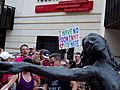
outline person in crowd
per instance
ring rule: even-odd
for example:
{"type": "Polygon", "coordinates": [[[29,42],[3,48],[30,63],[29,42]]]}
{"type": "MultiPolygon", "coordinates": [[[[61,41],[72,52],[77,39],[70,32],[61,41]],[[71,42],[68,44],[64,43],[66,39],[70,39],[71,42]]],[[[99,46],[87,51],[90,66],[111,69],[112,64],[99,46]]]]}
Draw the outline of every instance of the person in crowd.
{"type": "Polygon", "coordinates": [[[42,63],[42,51],[45,49],[41,49],[39,50],[40,56],[40,60],[42,63]]]}
{"type": "MultiPolygon", "coordinates": [[[[13,75],[9,82],[0,89],[1,90],[5,90],[9,88],[15,81],[16,83],[16,90],[37,90],[38,86],[39,88],[40,83],[40,79],[38,79],[38,76],[34,74],[33,74],[30,72],[28,72],[24,70],[25,71],[20,72],[19,74],[13,75]]],[[[26,58],[23,59],[23,62],[30,63],[32,63],[32,59],[26,57],[26,58]]]]}
{"type": "MultiPolygon", "coordinates": [[[[80,57],[80,53],[78,52],[76,52],[74,56],[75,56],[75,60],[70,61],[69,64],[69,68],[82,68],[80,63],[81,61],[80,57]]],[[[89,90],[89,87],[87,83],[85,82],[76,81],[77,85],[77,90],[89,90]]],[[[64,56],[65,60],[67,60],[67,54],[68,50],[67,48],[64,56]]]]}
{"type": "MultiPolygon", "coordinates": [[[[40,57],[41,65],[46,66],[50,66],[49,59],[50,51],[46,49],[41,49],[40,52],[40,57]]],[[[40,76],[42,77],[40,77],[41,82],[41,86],[43,86],[45,83],[45,77],[40,76]]]]}
{"type": "Polygon", "coordinates": [[[74,60],[70,61],[69,64],[70,68],[81,68],[81,66],[80,61],[81,61],[80,57],[80,53],[78,52],[77,52],[73,55],[75,56],[74,60]]]}
{"type": "MultiPolygon", "coordinates": [[[[11,61],[12,55],[7,52],[8,51],[4,51],[2,52],[1,52],[0,56],[1,62],[7,62],[11,61]]],[[[0,83],[0,87],[1,87],[7,83],[9,83],[7,82],[11,79],[12,75],[13,74],[3,74],[1,77],[0,83]]]]}
{"type": "Polygon", "coordinates": [[[36,48],[34,47],[30,47],[29,50],[30,50],[28,56],[33,56],[35,54],[36,50],[36,48]]]}
{"type": "Polygon", "coordinates": [[[16,58],[15,62],[22,62],[25,57],[28,57],[29,49],[27,44],[24,44],[20,46],[20,50],[21,56],[17,58],[16,58]]]}
{"type": "Polygon", "coordinates": [[[81,67],[80,64],[81,59],[80,58],[80,54],[81,53],[77,52],[75,54],[75,60],[74,60],[76,64],[76,67],[81,67]]]}
{"type": "MultiPolygon", "coordinates": [[[[81,62],[80,54],[81,56],[80,52],[76,52],[74,56],[75,56],[75,60],[70,62],[70,68],[82,68],[80,61],[81,62]]],[[[87,82],[83,82],[77,81],[77,90],[90,90],[89,86],[87,82]]]]}
{"type": "Polygon", "coordinates": [[[64,60],[68,63],[69,63],[69,68],[73,68],[80,67],[80,61],[81,61],[80,57],[80,53],[78,52],[77,51],[74,55],[74,60],[68,60],[68,53],[69,49],[66,49],[64,56],[64,60]]]}
{"type": "Polygon", "coordinates": [[[10,54],[8,53],[10,52],[4,51],[0,53],[1,62],[2,61],[9,61],[9,57],[10,58],[13,56],[10,54]]]}
{"type": "MultiPolygon", "coordinates": [[[[45,84],[44,87],[43,86],[44,90],[77,90],[77,85],[75,81],[61,81],[61,80],[52,80],[52,79],[48,79],[47,77],[46,82],[45,84]]],[[[61,64],[60,55],[58,53],[53,53],[53,54],[51,54],[49,57],[50,58],[50,64],[51,66],[62,66],[63,65],[63,63],[61,64]]],[[[65,64],[65,63],[64,64],[65,64]]]]}
{"type": "Polygon", "coordinates": [[[50,51],[46,49],[43,49],[41,52],[42,65],[45,66],[50,66],[49,61],[49,59],[50,51]]]}
{"type": "Polygon", "coordinates": [[[42,61],[41,63],[40,56],[40,52],[38,51],[36,51],[32,57],[33,63],[33,64],[40,65],[41,65],[42,61]]]}

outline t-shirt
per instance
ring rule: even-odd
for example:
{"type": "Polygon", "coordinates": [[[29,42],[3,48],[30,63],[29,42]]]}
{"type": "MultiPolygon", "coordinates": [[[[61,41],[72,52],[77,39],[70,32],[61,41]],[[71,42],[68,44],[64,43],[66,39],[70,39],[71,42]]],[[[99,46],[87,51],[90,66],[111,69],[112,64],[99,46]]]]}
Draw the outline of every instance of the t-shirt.
{"type": "Polygon", "coordinates": [[[23,56],[21,56],[17,58],[16,57],[15,62],[22,62],[23,60],[23,56]]]}
{"type": "MultiPolygon", "coordinates": [[[[15,61],[16,62],[23,62],[24,57],[23,56],[19,56],[21,57],[16,58],[15,61]]],[[[27,56],[30,58],[32,58],[32,56],[27,56]]]]}
{"type": "MultiPolygon", "coordinates": [[[[1,79],[0,88],[1,88],[6,84],[8,83],[8,78],[12,77],[12,74],[3,74],[1,79]]],[[[10,89],[11,88],[7,89],[10,90],[10,89]]]]}
{"type": "Polygon", "coordinates": [[[8,81],[8,77],[12,77],[12,74],[3,74],[2,78],[2,82],[5,83],[9,82],[8,81]]]}
{"type": "Polygon", "coordinates": [[[70,81],[65,81],[55,80],[51,80],[47,79],[46,82],[47,85],[48,83],[48,87],[47,90],[71,90],[70,81]]]}

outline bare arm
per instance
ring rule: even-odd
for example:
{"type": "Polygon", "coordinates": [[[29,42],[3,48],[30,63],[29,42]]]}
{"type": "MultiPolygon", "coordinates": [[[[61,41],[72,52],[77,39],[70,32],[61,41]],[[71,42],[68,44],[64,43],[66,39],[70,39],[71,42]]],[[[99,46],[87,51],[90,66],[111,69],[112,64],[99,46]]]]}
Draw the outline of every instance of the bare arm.
{"type": "Polygon", "coordinates": [[[43,90],[47,90],[48,86],[48,84],[44,84],[43,89],[43,90]]]}
{"type": "Polygon", "coordinates": [[[71,81],[72,89],[73,90],[77,90],[77,85],[76,81],[71,81]]]}
{"type": "Polygon", "coordinates": [[[36,82],[36,83],[35,87],[39,87],[40,83],[40,79],[37,75],[33,74],[34,79],[36,82]]]}
{"type": "Polygon", "coordinates": [[[69,49],[66,49],[64,56],[64,60],[67,60],[67,54],[69,49]]]}
{"type": "Polygon", "coordinates": [[[13,75],[10,81],[0,89],[0,90],[4,90],[10,88],[11,85],[17,80],[18,76],[19,75],[13,75]]]}

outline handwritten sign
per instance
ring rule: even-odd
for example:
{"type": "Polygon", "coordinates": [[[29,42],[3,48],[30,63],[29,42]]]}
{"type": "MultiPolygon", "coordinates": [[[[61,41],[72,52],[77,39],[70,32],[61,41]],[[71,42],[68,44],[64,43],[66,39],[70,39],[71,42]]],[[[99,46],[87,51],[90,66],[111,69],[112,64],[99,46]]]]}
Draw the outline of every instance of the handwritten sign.
{"type": "Polygon", "coordinates": [[[59,31],[59,35],[58,40],[59,38],[59,50],[64,49],[76,47],[80,46],[80,42],[79,37],[80,31],[78,27],[74,27],[76,28],[65,29],[64,31],[59,31]]]}

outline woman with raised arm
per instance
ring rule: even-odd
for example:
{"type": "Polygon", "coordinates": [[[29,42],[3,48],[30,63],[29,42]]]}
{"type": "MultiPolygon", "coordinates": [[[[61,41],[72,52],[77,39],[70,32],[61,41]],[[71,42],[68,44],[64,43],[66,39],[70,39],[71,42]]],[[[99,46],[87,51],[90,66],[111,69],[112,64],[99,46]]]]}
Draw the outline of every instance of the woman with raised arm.
{"type": "MultiPolygon", "coordinates": [[[[32,89],[36,90],[38,89],[36,89],[38,85],[39,87],[40,82],[39,78],[34,74],[33,74],[30,72],[24,70],[18,74],[12,76],[11,80],[4,86],[0,89],[0,90],[4,90],[8,89],[11,85],[13,85],[14,82],[16,82],[16,90],[34,90],[32,89]]],[[[32,63],[32,59],[28,58],[25,58],[24,57],[23,62],[32,63]]]]}

